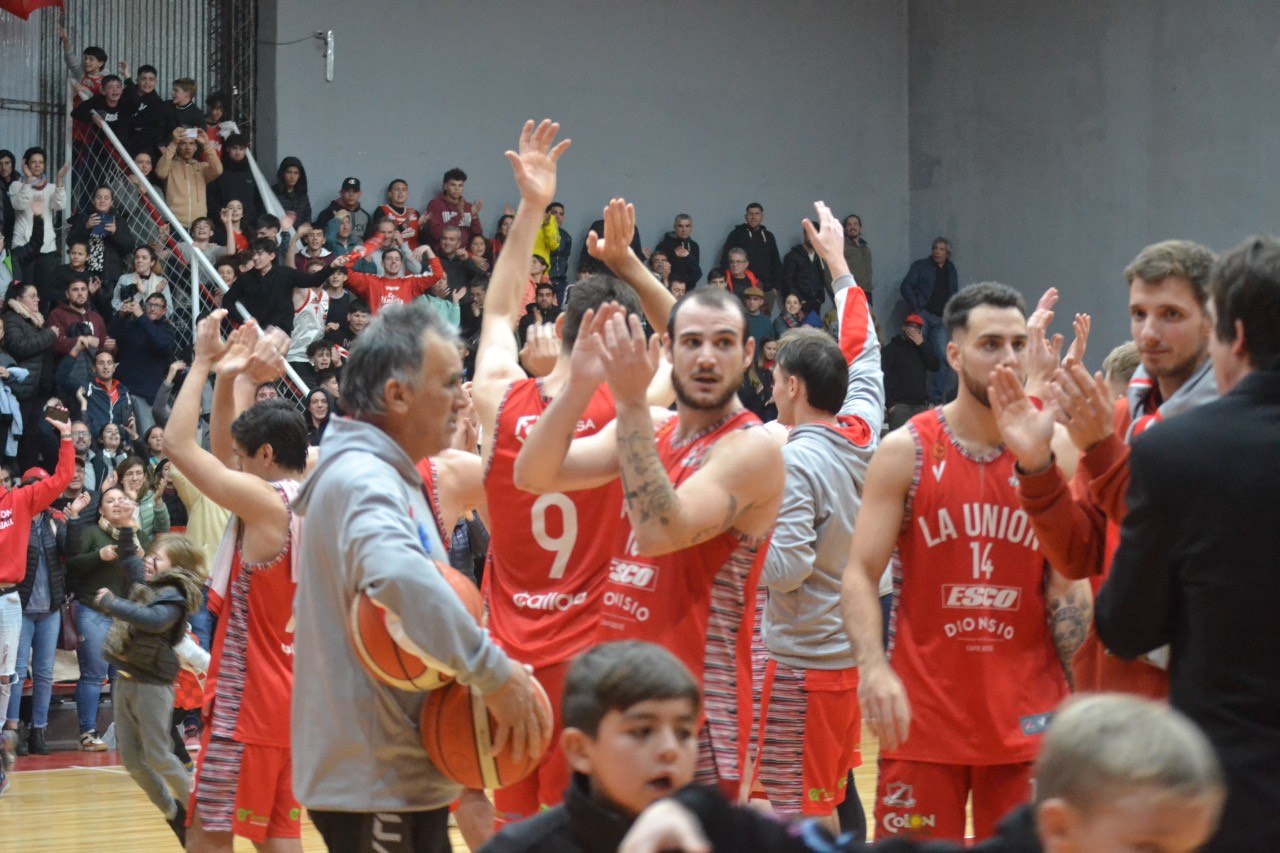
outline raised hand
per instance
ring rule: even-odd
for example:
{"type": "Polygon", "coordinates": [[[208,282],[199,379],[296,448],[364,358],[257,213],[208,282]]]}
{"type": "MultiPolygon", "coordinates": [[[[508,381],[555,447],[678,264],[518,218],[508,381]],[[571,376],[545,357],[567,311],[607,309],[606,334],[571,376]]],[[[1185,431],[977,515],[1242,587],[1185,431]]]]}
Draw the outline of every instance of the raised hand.
{"type": "Polygon", "coordinates": [[[1114,434],[1113,406],[1107,385],[1101,373],[1091,377],[1083,365],[1071,362],[1056,373],[1049,388],[1057,410],[1057,418],[1065,427],[1072,442],[1083,454],[1114,434]]]}
{"type": "Polygon", "coordinates": [[[536,128],[532,120],[526,122],[521,133],[518,152],[508,151],[504,153],[512,165],[514,176],[523,198],[542,209],[552,200],[555,192],[557,161],[571,143],[566,139],[552,145],[560,125],[545,118],[536,128]]]}
{"type": "Polygon", "coordinates": [[[815,229],[813,222],[807,219],[803,221],[802,226],[806,236],[813,248],[832,271],[833,278],[848,272],[847,264],[844,260],[844,229],[824,201],[815,201],[814,206],[818,219],[818,227],[815,229]],[[841,267],[840,271],[835,270],[837,266],[841,267]]]}
{"type": "Polygon", "coordinates": [[[1027,392],[1043,400],[1048,398],[1048,383],[1059,368],[1059,358],[1064,341],[1060,334],[1049,336],[1047,331],[1055,316],[1052,309],[1058,299],[1058,290],[1050,287],[1042,296],[1027,323],[1028,335],[1028,376],[1026,384],[1027,392]]]}
{"type": "Polygon", "coordinates": [[[593,229],[587,234],[586,247],[590,255],[616,271],[633,254],[630,247],[635,228],[635,214],[633,205],[620,198],[613,198],[604,209],[604,236],[598,236],[593,229]]]}
{"type": "Polygon", "coordinates": [[[218,363],[226,354],[229,348],[229,342],[223,340],[221,332],[221,324],[228,311],[220,308],[212,312],[198,323],[194,348],[196,360],[205,359],[211,366],[218,363]]]}
{"type": "Polygon", "coordinates": [[[1083,363],[1083,357],[1085,353],[1091,328],[1091,315],[1077,313],[1074,318],[1073,325],[1075,336],[1062,363],[1062,367],[1066,368],[1072,363],[1083,363]]]}
{"type": "Polygon", "coordinates": [[[610,302],[603,305],[597,310],[588,309],[583,316],[578,337],[570,357],[570,381],[576,384],[587,385],[595,387],[605,380],[602,358],[604,344],[603,333],[611,317],[624,311],[617,303],[610,302]]]}
{"type": "Polygon", "coordinates": [[[520,363],[531,376],[538,377],[547,375],[555,367],[560,351],[560,342],[554,331],[554,324],[539,324],[530,325],[527,330],[525,342],[519,354],[520,363]]]}
{"type": "Polygon", "coordinates": [[[647,397],[648,388],[661,361],[661,343],[658,334],[646,341],[640,318],[634,315],[628,316],[620,310],[608,319],[604,330],[601,355],[604,373],[616,400],[635,406],[644,405],[647,397]]]}
{"type": "Polygon", "coordinates": [[[1052,462],[1051,440],[1053,436],[1056,408],[1051,402],[1039,411],[1031,401],[1013,370],[1002,366],[993,371],[987,392],[991,408],[1004,444],[1015,455],[1018,465],[1024,473],[1037,473],[1046,469],[1052,462]]]}

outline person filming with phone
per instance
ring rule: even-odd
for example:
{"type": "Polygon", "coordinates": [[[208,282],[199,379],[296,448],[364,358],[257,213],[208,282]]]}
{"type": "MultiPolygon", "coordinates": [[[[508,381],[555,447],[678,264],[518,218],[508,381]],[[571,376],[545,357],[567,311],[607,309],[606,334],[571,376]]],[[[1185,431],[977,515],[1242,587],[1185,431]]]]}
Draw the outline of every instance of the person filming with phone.
{"type": "Polygon", "coordinates": [[[165,147],[155,170],[158,177],[165,180],[166,203],[184,228],[189,228],[194,220],[208,215],[207,185],[223,173],[223,165],[204,130],[188,127],[177,127],[172,134],[172,140],[165,147]],[[202,153],[202,159],[197,159],[198,151],[202,153]]]}

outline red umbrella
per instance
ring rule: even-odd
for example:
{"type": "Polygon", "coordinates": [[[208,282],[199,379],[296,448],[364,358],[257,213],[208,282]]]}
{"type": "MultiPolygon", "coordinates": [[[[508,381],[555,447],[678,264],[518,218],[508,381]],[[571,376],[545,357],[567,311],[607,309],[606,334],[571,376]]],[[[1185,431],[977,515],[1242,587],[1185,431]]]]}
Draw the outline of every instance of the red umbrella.
{"type": "Polygon", "coordinates": [[[63,4],[62,0],[0,0],[0,9],[25,20],[29,19],[31,14],[36,10],[47,7],[61,7],[63,4]]]}

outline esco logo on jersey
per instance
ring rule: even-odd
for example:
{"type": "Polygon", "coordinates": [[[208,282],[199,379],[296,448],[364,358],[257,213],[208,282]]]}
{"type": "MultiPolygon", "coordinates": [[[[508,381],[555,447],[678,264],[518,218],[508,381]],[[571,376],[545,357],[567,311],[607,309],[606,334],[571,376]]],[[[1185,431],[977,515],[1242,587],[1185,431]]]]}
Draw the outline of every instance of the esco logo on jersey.
{"type": "Polygon", "coordinates": [[[1020,603],[1021,589],[1017,587],[957,584],[943,584],[942,588],[943,606],[948,608],[989,609],[1012,611],[1019,609],[1020,603]]]}
{"type": "Polygon", "coordinates": [[[657,569],[653,566],[616,560],[610,565],[609,580],[616,584],[649,591],[653,591],[656,587],[657,569]]]}

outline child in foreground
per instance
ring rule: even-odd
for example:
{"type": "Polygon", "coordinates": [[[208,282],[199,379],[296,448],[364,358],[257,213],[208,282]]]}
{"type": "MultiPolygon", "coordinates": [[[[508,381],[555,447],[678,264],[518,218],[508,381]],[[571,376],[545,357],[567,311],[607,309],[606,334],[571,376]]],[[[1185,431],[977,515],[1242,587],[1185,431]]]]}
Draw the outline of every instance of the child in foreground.
{"type": "Polygon", "coordinates": [[[94,607],[114,617],[104,645],[104,656],[121,672],[113,696],[118,751],[126,769],[164,816],[181,842],[185,845],[185,805],[189,797],[189,778],[182,762],[173,753],[170,734],[176,681],[182,662],[174,647],[187,641],[187,615],[199,609],[202,599],[201,587],[205,573],[203,552],[184,536],[169,533],[156,538],[145,561],[136,547],[136,518],[121,528],[116,553],[131,585],[128,599],[119,598],[103,587],[94,598],[94,607]]]}
{"type": "Polygon", "coordinates": [[[598,645],[575,659],[567,674],[562,708],[563,730],[560,743],[574,775],[561,805],[503,830],[483,848],[484,853],[568,853],[616,850],[637,815],[650,805],[691,783],[694,775],[701,710],[701,691],[686,667],[666,650],[646,642],[630,641],[598,645]]]}

